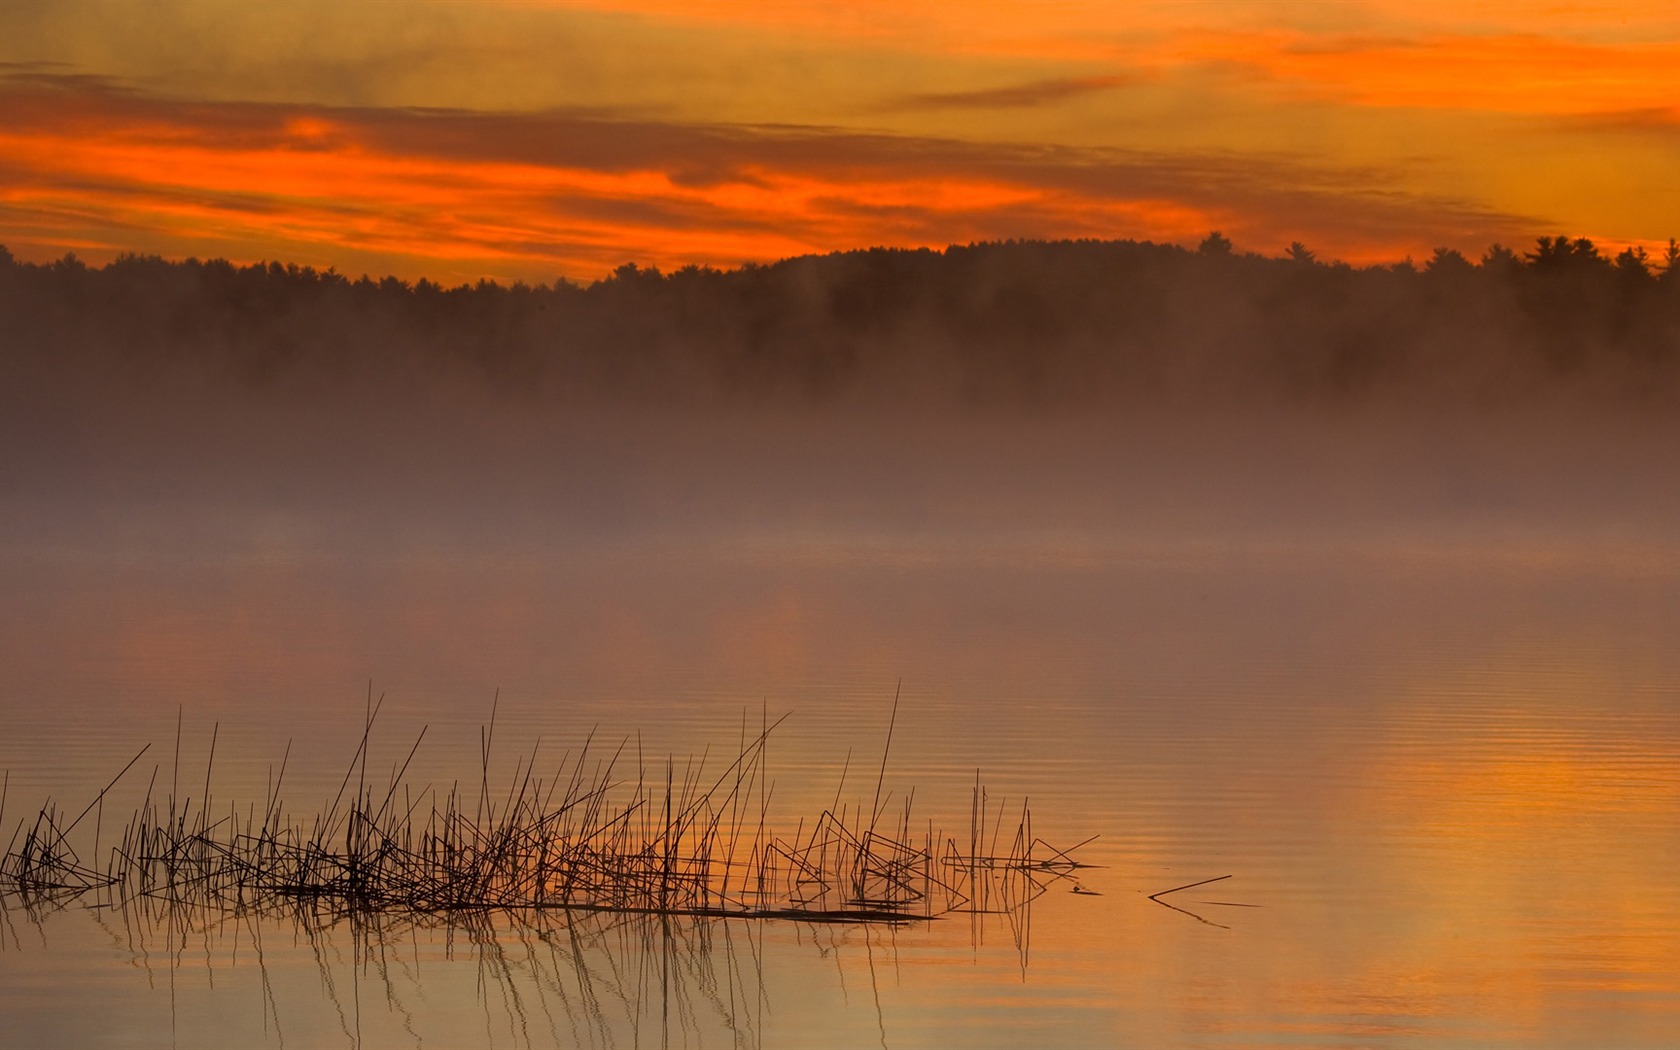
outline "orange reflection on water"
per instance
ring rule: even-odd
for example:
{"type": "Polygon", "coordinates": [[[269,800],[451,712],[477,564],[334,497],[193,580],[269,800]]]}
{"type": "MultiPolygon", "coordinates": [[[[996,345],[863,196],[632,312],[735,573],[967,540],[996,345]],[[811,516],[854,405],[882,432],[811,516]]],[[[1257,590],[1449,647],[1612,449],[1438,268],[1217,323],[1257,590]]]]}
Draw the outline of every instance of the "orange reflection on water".
{"type": "MultiPolygon", "coordinates": [[[[1680,921],[1671,873],[1680,855],[1674,815],[1680,812],[1680,780],[1660,723],[1645,730],[1609,712],[1626,710],[1616,671],[1542,650],[1504,656],[1513,667],[1491,678],[1485,671],[1434,681],[1391,718],[1385,743],[1362,757],[1364,789],[1342,800],[1348,823],[1384,829],[1350,856],[1349,874],[1372,880],[1374,890],[1404,905],[1410,917],[1379,932],[1388,950],[1371,959],[1364,975],[1375,984],[1380,973],[1398,967],[1430,993],[1423,999],[1463,1003],[1470,997],[1505,1029],[1548,1039],[1599,1036],[1617,1042],[1616,1031],[1638,1031],[1662,1015],[1662,1006],[1642,996],[1661,990],[1664,975],[1680,968],[1680,921]]],[[[1344,988],[1361,973],[1357,967],[1331,983],[1344,988]]],[[[1322,1000],[1328,993],[1308,987],[1301,994],[1322,1000]]]]}
{"type": "MultiPolygon", "coordinates": [[[[1267,747],[1253,731],[1203,720],[1196,734],[1230,735],[1225,757],[1154,780],[1145,769],[1118,773],[1127,805],[1109,825],[1119,829],[1089,881],[1109,895],[1096,905],[1111,921],[1094,925],[1056,899],[1035,916],[1035,934],[1047,943],[1076,944],[1092,979],[1106,981],[1120,1002],[1149,1001],[1177,1014],[1165,1042],[1188,1032],[1250,1046],[1393,1039],[1517,1045],[1659,1045],[1675,1021],[1672,976],[1680,967],[1680,741],[1671,712],[1626,694],[1626,668],[1580,655],[1581,639],[1564,634],[1417,670],[1386,681],[1383,698],[1347,694],[1346,725],[1333,707],[1295,739],[1293,765],[1254,778],[1242,771],[1246,756],[1267,747]],[[1185,795],[1158,841],[1137,843],[1145,808],[1176,792],[1185,795]],[[1164,898],[1183,912],[1142,910],[1144,894],[1227,873],[1231,879],[1164,898]],[[1311,857],[1294,852],[1311,840],[1311,857]]],[[[1158,742],[1161,763],[1185,763],[1199,736],[1158,742]]],[[[1152,756],[1141,748],[1116,760],[1148,763],[1152,756]]],[[[1150,1041],[1128,1026],[1117,1041],[1150,1041]]]]}

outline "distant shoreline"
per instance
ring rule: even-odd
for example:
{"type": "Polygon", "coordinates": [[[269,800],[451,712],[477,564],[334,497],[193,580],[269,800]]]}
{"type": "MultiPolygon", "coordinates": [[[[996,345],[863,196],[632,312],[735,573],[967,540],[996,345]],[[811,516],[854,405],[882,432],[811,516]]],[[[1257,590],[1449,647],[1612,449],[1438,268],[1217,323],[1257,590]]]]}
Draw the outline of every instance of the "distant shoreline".
{"type": "Polygon", "coordinates": [[[70,256],[49,264],[20,263],[0,248],[0,324],[11,334],[0,351],[0,370],[17,390],[74,392],[92,378],[181,390],[184,384],[303,395],[472,390],[474,397],[560,403],[1013,405],[1050,408],[1116,404],[1308,404],[1387,397],[1473,403],[1516,402],[1562,390],[1613,401],[1671,401],[1680,388],[1680,249],[1657,261],[1633,249],[1606,258],[1588,240],[1545,237],[1523,254],[1495,245],[1477,262],[1443,248],[1424,264],[1363,267],[1321,262],[1299,243],[1282,259],[1237,253],[1216,233],[1195,250],[1136,241],[1011,241],[932,250],[874,249],[804,257],[727,271],[690,266],[669,274],[628,264],[592,285],[409,284],[276,263],[249,265],[128,255],[95,269],[70,256]]]}

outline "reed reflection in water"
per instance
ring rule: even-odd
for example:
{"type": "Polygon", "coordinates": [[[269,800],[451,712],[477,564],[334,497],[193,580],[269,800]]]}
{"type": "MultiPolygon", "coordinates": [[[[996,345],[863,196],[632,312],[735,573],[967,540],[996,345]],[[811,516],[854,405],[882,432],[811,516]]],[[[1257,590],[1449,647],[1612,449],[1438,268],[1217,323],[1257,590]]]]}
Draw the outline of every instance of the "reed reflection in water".
{"type": "MultiPolygon", "coordinates": [[[[891,967],[892,936],[882,927],[805,925],[796,932],[804,948],[778,951],[776,973],[766,980],[764,937],[787,932],[744,920],[638,913],[488,910],[437,915],[389,912],[322,913],[306,907],[250,909],[227,913],[139,898],[118,909],[75,902],[22,902],[11,896],[4,902],[4,924],[11,951],[30,951],[33,975],[8,976],[11,994],[28,995],[53,978],[65,952],[94,951],[124,960],[82,991],[99,1009],[15,1019],[6,1036],[10,1045],[353,1046],[563,1046],[764,1045],[765,1017],[796,997],[821,1010],[823,1000],[843,996],[846,981],[866,993],[878,980],[877,967],[891,967]],[[40,942],[20,948],[18,937],[40,942]]],[[[812,1041],[878,1042],[880,1021],[841,1011],[859,1026],[850,1036],[827,1026],[812,1041]]]]}

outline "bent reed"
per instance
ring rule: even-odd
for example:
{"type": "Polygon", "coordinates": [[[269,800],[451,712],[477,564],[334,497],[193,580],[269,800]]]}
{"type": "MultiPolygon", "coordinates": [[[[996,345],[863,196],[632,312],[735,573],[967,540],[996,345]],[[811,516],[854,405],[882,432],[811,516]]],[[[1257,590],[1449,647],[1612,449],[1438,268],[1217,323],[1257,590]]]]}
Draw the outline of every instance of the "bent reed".
{"type": "Polygon", "coordinates": [[[281,811],[286,758],[261,808],[213,804],[209,791],[214,735],[200,802],[156,797],[157,767],[142,803],[100,857],[104,797],[147,751],[149,744],[72,820],[51,801],[15,826],[0,864],[0,894],[65,901],[93,893],[118,904],[137,897],[186,906],[234,910],[287,904],[340,913],[560,909],[841,923],[904,923],[960,914],[1013,914],[1081,867],[1071,848],[1059,849],[1033,835],[1030,809],[1010,810],[1015,828],[1000,852],[1006,804],[993,806],[977,775],[964,840],[912,822],[910,798],[889,816],[881,795],[886,753],[871,808],[839,805],[845,771],[831,805],[783,838],[768,826],[770,789],[765,770],[765,742],[786,715],[762,727],[719,774],[706,776],[704,757],[650,778],[640,760],[635,780],[617,778],[628,744],[592,759],[593,736],[546,781],[523,758],[500,801],[488,789],[493,720],[481,733],[480,793],[470,805],[457,784],[445,796],[427,787],[415,793],[402,778],[426,734],[423,728],[402,765],[382,787],[368,783],[368,745],[379,706],[370,703],[360,744],[330,807],[312,818],[296,821],[281,811]],[[96,812],[91,862],[84,860],[70,838],[96,812]]]}

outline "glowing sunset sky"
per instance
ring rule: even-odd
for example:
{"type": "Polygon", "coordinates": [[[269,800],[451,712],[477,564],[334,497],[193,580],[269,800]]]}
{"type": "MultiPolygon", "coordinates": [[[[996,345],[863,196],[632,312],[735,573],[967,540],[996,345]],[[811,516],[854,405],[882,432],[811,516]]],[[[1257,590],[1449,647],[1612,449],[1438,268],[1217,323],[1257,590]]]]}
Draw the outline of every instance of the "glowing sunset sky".
{"type": "Polygon", "coordinates": [[[727,3],[85,3],[0,4],[0,241],[21,259],[107,259],[121,251],[300,263],[439,280],[597,278],[619,264],[719,266],[870,245],[933,246],[1012,237],[1148,238],[1192,244],[1217,227],[1244,249],[1277,255],[1292,239],[1347,261],[1387,261],[1449,245],[1477,255],[1495,240],[1524,247],[1537,234],[1589,235],[1606,248],[1680,236],[1680,4],[1173,3],[727,3]]]}

